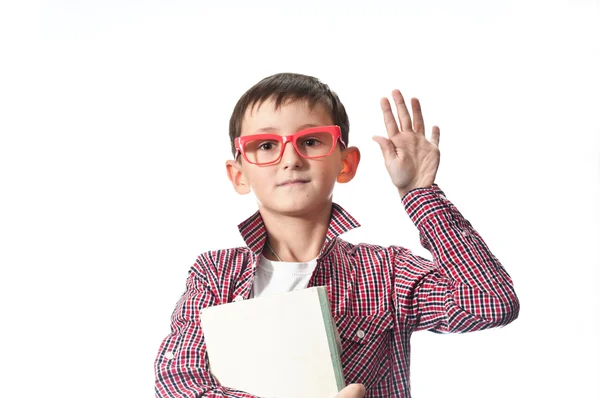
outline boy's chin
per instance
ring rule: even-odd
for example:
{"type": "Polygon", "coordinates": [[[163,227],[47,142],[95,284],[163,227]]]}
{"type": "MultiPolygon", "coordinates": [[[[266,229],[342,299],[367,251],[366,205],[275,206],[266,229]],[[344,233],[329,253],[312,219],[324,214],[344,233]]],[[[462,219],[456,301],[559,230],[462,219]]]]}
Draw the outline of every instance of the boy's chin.
{"type": "Polygon", "coordinates": [[[305,195],[299,195],[293,197],[269,198],[261,202],[258,202],[259,208],[275,214],[279,214],[289,216],[303,216],[314,215],[325,206],[327,206],[331,203],[331,199],[321,198],[316,198],[305,195]]]}

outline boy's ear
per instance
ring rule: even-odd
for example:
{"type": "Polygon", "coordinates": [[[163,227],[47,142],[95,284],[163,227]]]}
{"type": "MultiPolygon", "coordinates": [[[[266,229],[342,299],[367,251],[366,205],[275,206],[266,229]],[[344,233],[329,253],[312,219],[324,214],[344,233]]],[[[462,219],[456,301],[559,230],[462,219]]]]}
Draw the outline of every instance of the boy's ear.
{"type": "Polygon", "coordinates": [[[250,192],[250,188],[246,181],[241,168],[241,164],[235,160],[227,160],[226,163],[227,175],[237,193],[242,194],[247,194],[250,192]]]}
{"type": "Polygon", "coordinates": [[[360,160],[360,150],[356,147],[348,147],[342,151],[342,159],[343,167],[339,174],[337,178],[337,182],[342,183],[346,183],[352,180],[356,173],[360,160]]]}

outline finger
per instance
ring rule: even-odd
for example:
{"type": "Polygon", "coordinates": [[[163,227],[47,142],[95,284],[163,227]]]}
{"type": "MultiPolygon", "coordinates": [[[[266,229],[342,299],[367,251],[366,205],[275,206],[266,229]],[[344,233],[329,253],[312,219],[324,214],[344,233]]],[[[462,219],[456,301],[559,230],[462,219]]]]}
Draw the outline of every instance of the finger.
{"type": "Polygon", "coordinates": [[[435,146],[439,148],[440,130],[441,129],[437,126],[433,126],[431,136],[430,142],[434,144],[435,146]]]}
{"type": "Polygon", "coordinates": [[[350,391],[353,395],[352,394],[353,397],[362,398],[364,397],[366,393],[366,389],[364,385],[362,384],[352,384],[347,387],[351,387],[350,391]]]}
{"type": "Polygon", "coordinates": [[[373,140],[378,143],[382,151],[382,153],[386,162],[393,157],[396,156],[395,147],[392,142],[388,139],[384,137],[378,136],[372,136],[373,140]]]}
{"type": "Polygon", "coordinates": [[[366,394],[366,387],[362,384],[356,384],[356,389],[357,395],[358,393],[360,397],[364,397],[366,394]]]}
{"type": "Polygon", "coordinates": [[[398,89],[392,90],[392,96],[395,102],[398,115],[398,118],[400,122],[400,132],[408,131],[412,131],[412,124],[410,115],[403,97],[401,93],[398,89]]]}
{"type": "Polygon", "coordinates": [[[421,109],[420,102],[417,98],[412,98],[411,101],[412,110],[414,122],[413,121],[414,131],[416,132],[424,134],[425,130],[424,122],[421,109]]]}
{"type": "Polygon", "coordinates": [[[388,136],[390,138],[400,133],[399,129],[392,111],[391,106],[387,98],[383,97],[380,102],[380,105],[383,113],[383,117],[388,136]]]}
{"type": "Polygon", "coordinates": [[[336,397],[337,398],[363,398],[366,393],[366,387],[362,384],[350,384],[342,389],[336,397]]]}

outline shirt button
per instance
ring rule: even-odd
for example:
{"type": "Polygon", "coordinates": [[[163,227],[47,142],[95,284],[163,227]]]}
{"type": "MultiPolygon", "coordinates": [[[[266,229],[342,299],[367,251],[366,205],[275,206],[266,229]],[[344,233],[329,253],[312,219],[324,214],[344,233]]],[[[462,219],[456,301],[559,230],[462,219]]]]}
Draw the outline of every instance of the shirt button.
{"type": "Polygon", "coordinates": [[[240,295],[236,296],[233,300],[235,302],[243,301],[245,299],[240,295]]]}
{"type": "Polygon", "coordinates": [[[464,231],[461,232],[461,233],[464,237],[468,237],[470,235],[469,231],[464,230],[464,231]]]}
{"type": "Polygon", "coordinates": [[[366,333],[362,330],[358,330],[356,334],[359,339],[360,339],[364,338],[365,334],[366,333]]]}
{"type": "Polygon", "coordinates": [[[171,351],[164,353],[164,357],[169,360],[173,359],[174,357],[174,356],[173,352],[169,352],[171,351]]]}

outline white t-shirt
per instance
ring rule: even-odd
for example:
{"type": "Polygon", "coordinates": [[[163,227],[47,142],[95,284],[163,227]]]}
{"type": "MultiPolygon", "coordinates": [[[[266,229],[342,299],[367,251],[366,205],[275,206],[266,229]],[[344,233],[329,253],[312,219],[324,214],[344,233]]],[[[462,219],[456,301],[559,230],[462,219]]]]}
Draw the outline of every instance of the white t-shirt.
{"type": "Polygon", "coordinates": [[[278,262],[272,261],[266,258],[261,253],[253,283],[250,298],[254,298],[258,297],[304,289],[307,287],[313,272],[317,264],[317,258],[307,262],[278,262]]]}

